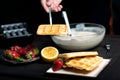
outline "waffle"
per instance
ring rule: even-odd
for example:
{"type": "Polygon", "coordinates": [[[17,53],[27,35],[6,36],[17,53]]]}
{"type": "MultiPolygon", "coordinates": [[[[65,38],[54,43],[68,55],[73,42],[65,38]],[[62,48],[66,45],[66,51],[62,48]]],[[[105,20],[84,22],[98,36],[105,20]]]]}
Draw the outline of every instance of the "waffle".
{"type": "Polygon", "coordinates": [[[61,57],[65,60],[76,57],[80,57],[89,56],[97,56],[98,54],[98,52],[97,51],[93,51],[89,52],[85,51],[87,52],[73,52],[67,53],[59,54],[59,57],[61,57]]]}
{"type": "Polygon", "coordinates": [[[95,69],[95,68],[99,66],[99,65],[103,60],[103,58],[99,56],[86,56],[88,57],[83,57],[75,58],[68,60],[65,62],[65,66],[68,67],[77,69],[82,70],[91,71],[95,69]]]}
{"type": "Polygon", "coordinates": [[[39,25],[37,31],[37,35],[64,35],[68,33],[68,30],[66,25],[64,24],[57,24],[49,25],[51,24],[47,24],[43,25],[39,25]]]}

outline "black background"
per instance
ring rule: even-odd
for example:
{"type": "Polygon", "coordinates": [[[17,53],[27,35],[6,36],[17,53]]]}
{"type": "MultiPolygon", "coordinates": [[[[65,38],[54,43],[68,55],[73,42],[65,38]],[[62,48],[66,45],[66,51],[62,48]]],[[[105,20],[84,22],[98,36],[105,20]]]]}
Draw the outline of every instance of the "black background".
{"type": "MultiPolygon", "coordinates": [[[[35,33],[38,26],[38,25],[43,24],[49,24],[49,17],[48,13],[45,12],[42,7],[40,3],[40,0],[1,0],[0,3],[0,24],[14,23],[19,22],[27,22],[29,24],[30,28],[35,33]]],[[[63,10],[65,10],[67,12],[69,20],[70,23],[74,23],[89,22],[96,23],[104,25],[107,29],[107,33],[109,33],[109,23],[110,11],[109,7],[110,1],[108,0],[73,0],[63,0],[61,4],[63,5],[63,10]]],[[[64,21],[62,17],[61,12],[57,12],[59,13],[52,13],[53,19],[53,23],[64,23],[64,21]]]]}

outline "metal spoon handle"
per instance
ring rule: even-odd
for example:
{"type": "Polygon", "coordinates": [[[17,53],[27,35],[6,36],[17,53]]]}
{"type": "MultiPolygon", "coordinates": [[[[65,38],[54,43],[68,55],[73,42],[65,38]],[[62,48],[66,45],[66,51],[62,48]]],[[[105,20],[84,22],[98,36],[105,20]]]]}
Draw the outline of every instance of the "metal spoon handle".
{"type": "Polygon", "coordinates": [[[51,11],[51,7],[49,7],[49,17],[50,25],[52,25],[52,16],[51,11]]]}
{"type": "Polygon", "coordinates": [[[66,11],[62,11],[63,17],[68,28],[68,35],[72,36],[71,35],[71,33],[69,21],[67,15],[66,11]]]}

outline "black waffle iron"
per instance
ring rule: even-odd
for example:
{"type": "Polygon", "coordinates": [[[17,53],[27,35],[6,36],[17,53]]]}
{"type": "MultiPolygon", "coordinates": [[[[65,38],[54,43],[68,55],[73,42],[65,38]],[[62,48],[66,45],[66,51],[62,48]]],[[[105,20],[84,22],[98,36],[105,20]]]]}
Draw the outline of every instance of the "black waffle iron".
{"type": "Polygon", "coordinates": [[[26,45],[31,43],[33,39],[34,38],[32,33],[29,32],[27,28],[29,28],[27,24],[28,23],[22,22],[18,23],[5,24],[0,26],[0,47],[9,47],[15,45],[25,46],[26,45]]]}

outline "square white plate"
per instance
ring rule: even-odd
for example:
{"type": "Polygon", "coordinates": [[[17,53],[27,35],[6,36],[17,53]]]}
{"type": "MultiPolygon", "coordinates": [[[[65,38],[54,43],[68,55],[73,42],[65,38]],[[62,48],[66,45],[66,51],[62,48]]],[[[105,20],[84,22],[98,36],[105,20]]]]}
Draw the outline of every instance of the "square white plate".
{"type": "Polygon", "coordinates": [[[87,72],[81,72],[77,70],[77,72],[70,70],[61,69],[57,71],[54,72],[52,69],[52,67],[47,70],[46,73],[59,74],[72,75],[79,76],[92,77],[97,77],[100,72],[106,67],[111,60],[109,59],[104,59],[102,63],[94,70],[90,72],[85,73],[87,72]]]}

